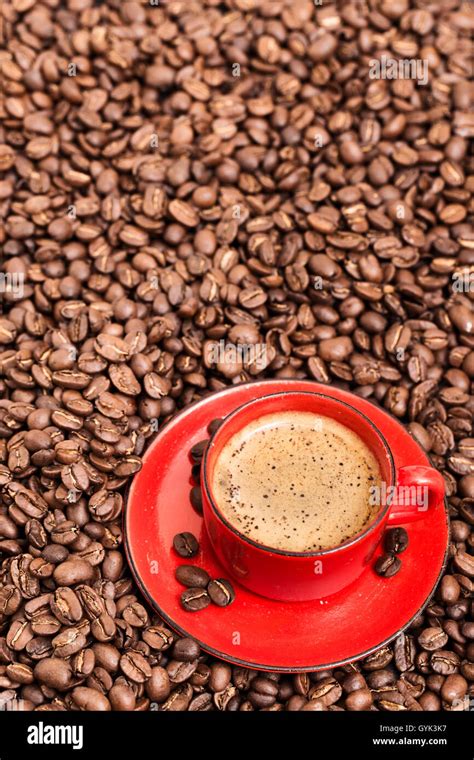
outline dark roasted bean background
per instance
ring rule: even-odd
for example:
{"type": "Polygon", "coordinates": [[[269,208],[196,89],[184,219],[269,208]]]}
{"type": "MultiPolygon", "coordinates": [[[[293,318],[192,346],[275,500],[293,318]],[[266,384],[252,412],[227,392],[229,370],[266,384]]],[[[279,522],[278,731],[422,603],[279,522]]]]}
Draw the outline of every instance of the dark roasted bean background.
{"type": "Polygon", "coordinates": [[[472,3],[455,0],[378,0],[315,4],[309,0],[162,0],[158,3],[80,0],[4,0],[0,12],[0,240],[3,254],[0,341],[0,708],[36,710],[342,710],[459,710],[474,697],[474,625],[472,618],[474,491],[473,379],[474,375],[474,258],[469,141],[474,131],[469,105],[469,54],[474,23],[472,3]],[[144,604],[123,559],[121,521],[124,491],[154,430],[182,407],[212,391],[260,377],[310,378],[355,392],[396,415],[425,448],[446,478],[452,533],[447,570],[433,600],[404,635],[364,661],[335,671],[294,677],[252,673],[203,656],[194,641],[176,639],[144,604]],[[428,85],[408,79],[370,79],[369,61],[381,55],[429,62],[428,85]],[[212,351],[220,341],[261,347],[261,363],[237,356],[217,361],[212,351]]]}

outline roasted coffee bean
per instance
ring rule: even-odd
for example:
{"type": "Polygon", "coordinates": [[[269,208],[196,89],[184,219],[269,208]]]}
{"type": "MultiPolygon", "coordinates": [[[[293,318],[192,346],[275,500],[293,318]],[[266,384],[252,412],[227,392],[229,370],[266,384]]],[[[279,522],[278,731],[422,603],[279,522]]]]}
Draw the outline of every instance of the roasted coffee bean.
{"type": "Polygon", "coordinates": [[[120,667],[125,676],[135,683],[144,683],[151,675],[151,669],[145,657],[138,652],[129,649],[120,659],[120,667]]]}
{"type": "Polygon", "coordinates": [[[454,652],[447,650],[439,649],[431,654],[430,663],[432,670],[436,673],[446,676],[454,674],[458,669],[460,662],[459,656],[454,652]]]}
{"type": "Polygon", "coordinates": [[[191,701],[193,692],[192,691],[192,687],[188,684],[181,684],[174,688],[167,698],[161,705],[161,710],[166,711],[183,711],[187,710],[191,701]]]}
{"type": "Polygon", "coordinates": [[[237,697],[238,700],[238,691],[236,687],[229,684],[225,689],[221,691],[214,694],[213,698],[213,702],[218,711],[226,711],[230,710],[230,706],[237,697]]]}
{"type": "Polygon", "coordinates": [[[27,644],[33,639],[34,635],[31,624],[25,620],[15,619],[10,625],[6,634],[6,645],[12,650],[19,652],[26,648],[27,644]]]}
{"type": "Polygon", "coordinates": [[[184,532],[176,535],[173,540],[173,545],[175,550],[178,555],[184,558],[195,557],[199,550],[199,543],[193,534],[188,532],[184,532]]]}
{"type": "Polygon", "coordinates": [[[201,610],[205,608],[210,604],[211,600],[208,593],[205,589],[199,587],[195,588],[192,587],[182,592],[180,599],[182,607],[187,611],[193,612],[201,610]]]}
{"type": "Polygon", "coordinates": [[[412,670],[414,666],[414,659],[416,654],[416,650],[413,637],[405,634],[401,634],[396,638],[394,645],[394,659],[397,669],[401,672],[412,670]]]}
{"type": "Polygon", "coordinates": [[[442,649],[448,641],[448,635],[440,628],[435,628],[434,627],[425,629],[419,634],[418,641],[422,648],[428,651],[434,651],[438,649],[442,649]]]}
{"type": "Polygon", "coordinates": [[[360,711],[369,710],[373,703],[373,699],[371,691],[366,688],[361,688],[350,692],[345,701],[345,708],[350,711],[360,711]]]}
{"type": "Polygon", "coordinates": [[[325,677],[318,681],[310,690],[308,696],[310,700],[318,700],[326,707],[335,703],[339,700],[342,694],[342,687],[335,678],[329,677],[325,677]]]}
{"type": "Polygon", "coordinates": [[[390,663],[393,658],[393,650],[389,647],[382,647],[366,658],[363,662],[363,670],[370,672],[383,669],[390,663]]]}
{"type": "Polygon", "coordinates": [[[232,673],[230,666],[222,662],[217,662],[212,665],[211,666],[209,678],[209,688],[214,692],[221,692],[228,686],[231,681],[232,673]]]}
{"type": "Polygon", "coordinates": [[[422,675],[412,672],[403,672],[401,675],[397,683],[399,691],[404,694],[409,695],[415,699],[418,699],[425,690],[425,680],[422,675]]]}
{"type": "Polygon", "coordinates": [[[57,657],[41,659],[34,668],[34,676],[41,684],[60,691],[66,690],[72,681],[72,670],[69,662],[57,657]]]}
{"type": "Polygon", "coordinates": [[[189,661],[171,660],[166,667],[171,683],[182,683],[189,680],[196,669],[198,662],[197,660],[189,661]]]}
{"type": "Polygon", "coordinates": [[[207,429],[210,435],[213,435],[219,428],[222,424],[224,419],[220,418],[216,419],[212,420],[209,424],[207,429]]]}
{"type": "Polygon", "coordinates": [[[94,577],[94,573],[92,565],[86,559],[77,559],[69,559],[58,565],[54,571],[53,576],[56,583],[61,586],[70,586],[88,581],[94,577]]]}
{"type": "Polygon", "coordinates": [[[195,671],[191,677],[190,681],[195,691],[202,691],[207,684],[208,683],[211,671],[209,667],[200,661],[195,671]]]}
{"type": "Polygon", "coordinates": [[[65,629],[52,639],[51,643],[53,647],[55,657],[67,658],[79,652],[86,644],[86,636],[81,629],[76,626],[65,629]]]}
{"type": "Polygon", "coordinates": [[[210,581],[210,576],[204,569],[190,565],[182,565],[177,568],[175,574],[176,579],[182,584],[189,587],[207,588],[210,581]]]}
{"type": "MultiPolygon", "coordinates": [[[[366,680],[362,674],[358,672],[354,672],[343,679],[342,686],[344,693],[349,694],[354,691],[366,688],[366,680]]],[[[381,671],[376,671],[374,675],[378,675],[381,671]]]]}
{"type": "Polygon", "coordinates": [[[120,658],[120,652],[116,647],[108,643],[94,643],[91,650],[95,659],[95,663],[102,668],[112,673],[118,670],[120,658]]]}
{"type": "Polygon", "coordinates": [[[439,589],[439,592],[441,599],[444,603],[451,604],[457,601],[459,597],[461,592],[461,588],[458,582],[454,576],[450,575],[446,575],[442,578],[439,589]]]}
{"type": "Polygon", "coordinates": [[[182,661],[190,661],[197,660],[200,655],[200,647],[198,643],[192,639],[188,638],[184,638],[177,640],[173,646],[172,655],[175,660],[182,661]]]}
{"type": "Polygon", "coordinates": [[[227,606],[233,602],[235,598],[235,592],[230,582],[225,579],[214,579],[208,584],[207,591],[212,602],[218,606],[223,607],[227,606]]]}
{"type": "Polygon", "coordinates": [[[193,446],[190,451],[190,455],[192,459],[196,462],[200,462],[203,457],[209,441],[210,440],[206,439],[200,441],[193,446]]]}
{"type": "Polygon", "coordinates": [[[190,494],[190,502],[197,514],[202,515],[203,511],[202,496],[200,486],[196,486],[191,489],[190,494]]]}
{"type": "Polygon", "coordinates": [[[202,465],[201,463],[197,463],[192,466],[191,475],[192,479],[195,483],[200,484],[201,480],[201,471],[202,465]]]}
{"type": "Polygon", "coordinates": [[[375,564],[375,570],[377,574],[383,577],[389,578],[393,576],[398,573],[401,568],[401,562],[397,556],[391,553],[386,553],[377,560],[375,564]]]}
{"type": "Polygon", "coordinates": [[[387,553],[393,553],[398,554],[404,552],[408,545],[408,534],[404,528],[393,528],[386,531],[384,537],[384,546],[387,553]]]}
{"type": "Polygon", "coordinates": [[[451,704],[456,701],[461,701],[468,690],[468,683],[462,675],[458,674],[451,674],[453,675],[448,675],[441,688],[441,696],[443,700],[449,704],[451,704]]]}
{"type": "Polygon", "coordinates": [[[91,649],[83,649],[75,655],[70,660],[73,671],[76,676],[80,678],[89,676],[93,672],[96,662],[95,652],[91,649]]]}
{"type": "Polygon", "coordinates": [[[172,632],[162,625],[155,626],[151,626],[143,630],[142,635],[143,640],[154,650],[163,651],[167,650],[173,644],[174,636],[172,632]]]}
{"type": "Polygon", "coordinates": [[[60,587],[55,590],[50,601],[51,610],[58,620],[65,625],[72,625],[82,619],[83,610],[78,596],[73,589],[66,587],[60,587]]]}
{"type": "Polygon", "coordinates": [[[171,687],[169,675],[166,669],[160,666],[152,668],[150,677],[146,682],[145,688],[148,696],[155,702],[161,703],[168,699],[171,687]]]}
{"type": "Polygon", "coordinates": [[[21,684],[29,684],[33,682],[34,678],[33,671],[31,667],[23,663],[16,662],[11,664],[7,666],[5,672],[6,676],[14,682],[21,684]]]}
{"type": "Polygon", "coordinates": [[[136,703],[136,697],[131,687],[125,684],[119,683],[121,684],[114,684],[109,691],[107,695],[111,705],[112,710],[123,711],[131,711],[135,709],[136,703]]]}
{"type": "Polygon", "coordinates": [[[193,698],[188,707],[188,711],[209,711],[213,710],[213,699],[210,693],[205,692],[200,694],[193,698]]]}
{"type": "Polygon", "coordinates": [[[111,706],[110,702],[106,696],[93,688],[78,686],[72,690],[72,700],[77,709],[85,711],[111,711],[111,706]]]}

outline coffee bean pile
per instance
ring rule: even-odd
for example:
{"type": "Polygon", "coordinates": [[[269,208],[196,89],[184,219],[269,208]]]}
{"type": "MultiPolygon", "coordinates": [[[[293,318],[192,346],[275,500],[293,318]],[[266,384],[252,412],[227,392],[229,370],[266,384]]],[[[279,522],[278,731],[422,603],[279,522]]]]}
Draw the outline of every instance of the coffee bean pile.
{"type": "Polygon", "coordinates": [[[0,709],[51,710],[368,710],[460,710],[474,695],[474,624],[472,620],[474,492],[474,312],[473,172],[467,144],[474,131],[469,106],[472,4],[458,0],[347,0],[319,5],[309,0],[107,0],[4,0],[0,10],[0,241],[3,260],[0,281],[0,709]],[[402,636],[361,662],[318,674],[290,676],[249,672],[202,654],[196,642],[173,635],[143,602],[123,558],[121,520],[123,494],[150,437],[175,412],[209,392],[261,377],[312,378],[369,398],[404,422],[445,476],[452,530],[447,569],[432,601],[402,636]],[[378,75],[371,62],[384,59],[424,61],[428,80],[378,75]]]}

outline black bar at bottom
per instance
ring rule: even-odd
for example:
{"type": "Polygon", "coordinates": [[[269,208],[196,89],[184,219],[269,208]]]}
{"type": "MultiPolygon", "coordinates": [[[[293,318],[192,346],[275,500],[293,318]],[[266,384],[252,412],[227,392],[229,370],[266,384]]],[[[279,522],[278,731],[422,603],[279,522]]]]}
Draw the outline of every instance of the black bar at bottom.
{"type": "Polygon", "coordinates": [[[357,713],[328,712],[320,713],[180,713],[160,712],[132,713],[0,712],[0,760],[17,760],[24,757],[77,757],[137,760],[153,756],[174,755],[173,746],[181,757],[209,750],[220,755],[236,754],[243,760],[248,753],[254,757],[260,747],[268,757],[281,757],[292,745],[296,753],[327,754],[332,744],[338,757],[345,752],[380,758],[409,755],[424,758],[454,757],[458,760],[470,760],[474,757],[473,740],[473,711],[460,712],[382,713],[361,712],[357,713]]]}

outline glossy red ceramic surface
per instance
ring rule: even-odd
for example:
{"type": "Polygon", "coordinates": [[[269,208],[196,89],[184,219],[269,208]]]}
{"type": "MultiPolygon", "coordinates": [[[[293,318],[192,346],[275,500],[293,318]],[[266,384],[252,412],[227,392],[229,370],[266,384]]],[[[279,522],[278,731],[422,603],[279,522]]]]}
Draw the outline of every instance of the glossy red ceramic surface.
{"type": "Polygon", "coordinates": [[[173,536],[180,531],[192,531],[201,543],[200,553],[192,562],[204,568],[214,577],[229,577],[212,550],[203,522],[190,505],[189,492],[192,485],[189,448],[207,436],[207,425],[212,419],[225,416],[244,403],[267,394],[289,391],[307,391],[325,394],[353,405],[370,418],[390,444],[396,468],[430,464],[426,454],[397,420],[369,402],[342,391],[308,381],[272,380],[232,387],[209,396],[180,413],[159,433],[146,452],[142,469],[134,479],[129,492],[125,513],[125,546],[132,571],[145,597],[172,628],[199,641],[203,649],[231,662],[259,669],[291,672],[324,669],[365,656],[396,636],[428,601],[435,588],[444,564],[448,538],[447,517],[443,502],[426,511],[426,517],[408,524],[410,544],[402,556],[402,569],[394,578],[384,579],[375,575],[372,562],[359,578],[344,590],[317,601],[287,602],[272,600],[250,592],[235,581],[236,599],[228,608],[219,608],[213,605],[197,613],[183,611],[179,599],[183,588],[174,577],[176,568],[184,562],[172,549],[173,536]]]}

